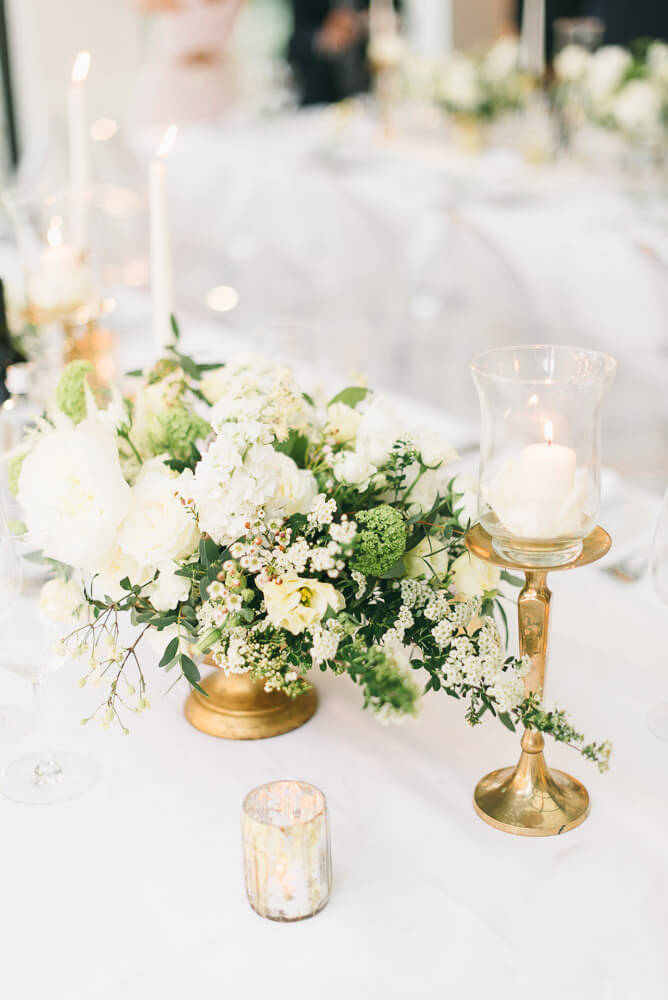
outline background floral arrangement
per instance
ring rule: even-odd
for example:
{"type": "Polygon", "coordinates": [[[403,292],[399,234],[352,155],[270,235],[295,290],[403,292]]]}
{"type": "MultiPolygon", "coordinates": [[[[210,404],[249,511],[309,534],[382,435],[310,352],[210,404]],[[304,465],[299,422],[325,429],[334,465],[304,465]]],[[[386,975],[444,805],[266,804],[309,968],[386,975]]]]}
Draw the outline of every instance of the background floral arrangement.
{"type": "Polygon", "coordinates": [[[448,60],[435,67],[433,99],[453,115],[484,120],[491,120],[504,113],[518,110],[525,107],[531,94],[535,89],[535,81],[532,76],[520,67],[520,52],[518,38],[506,36],[496,41],[485,53],[479,56],[455,52],[448,60]]]}
{"type": "Polygon", "coordinates": [[[224,366],[200,366],[175,349],[146,374],[139,373],[133,398],[114,397],[100,409],[88,384],[88,363],[71,362],[59,382],[55,403],[9,460],[10,478],[24,512],[28,533],[57,573],[42,589],[42,610],[52,617],[73,621],[63,649],[87,663],[81,683],[98,682],[107,688],[95,716],[107,726],[149,706],[140,646],[145,637],[157,644],[161,667],[199,687],[198,659],[207,653],[227,673],[246,672],[295,698],[306,689],[309,667],[348,674],[361,688],[364,702],[382,721],[417,715],[422,691],[442,689],[466,703],[466,719],[474,725],[489,711],[512,729],[518,722],[553,734],[605,768],[609,753],[608,744],[586,744],[560,711],[546,712],[535,697],[524,697],[525,662],[508,655],[494,616],[505,622],[497,570],[468,555],[463,536],[476,511],[468,483],[453,473],[454,450],[435,435],[401,425],[387,403],[361,386],[348,387],[323,406],[299,390],[292,371],[260,361],[224,366]]]}
{"type": "Polygon", "coordinates": [[[661,42],[653,42],[636,46],[632,52],[619,46],[605,46],[592,53],[577,45],[566,46],[554,59],[555,84],[557,101],[573,119],[589,120],[599,125],[618,130],[636,141],[647,140],[664,144],[668,125],[668,45],[661,42]]]}

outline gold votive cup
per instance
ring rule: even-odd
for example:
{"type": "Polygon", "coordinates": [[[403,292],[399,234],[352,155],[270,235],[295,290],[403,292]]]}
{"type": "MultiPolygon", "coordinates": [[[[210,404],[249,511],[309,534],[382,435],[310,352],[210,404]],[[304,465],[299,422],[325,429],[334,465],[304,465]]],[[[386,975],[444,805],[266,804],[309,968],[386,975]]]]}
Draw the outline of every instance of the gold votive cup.
{"type": "Polygon", "coordinates": [[[251,907],[261,916],[272,920],[289,922],[307,918],[321,911],[329,900],[332,878],[330,835],[325,795],[312,784],[296,780],[281,780],[258,786],[245,797],[242,810],[242,841],[246,892],[251,907]]]}

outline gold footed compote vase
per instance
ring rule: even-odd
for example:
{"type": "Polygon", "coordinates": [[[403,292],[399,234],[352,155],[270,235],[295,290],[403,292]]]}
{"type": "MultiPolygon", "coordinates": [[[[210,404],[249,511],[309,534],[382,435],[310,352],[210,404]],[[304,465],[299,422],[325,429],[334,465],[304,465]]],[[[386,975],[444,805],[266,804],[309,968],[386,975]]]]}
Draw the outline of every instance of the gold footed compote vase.
{"type": "MultiPolygon", "coordinates": [[[[521,740],[522,753],[517,765],[492,771],[477,784],[474,795],[474,806],[479,816],[490,825],[502,831],[522,836],[550,836],[564,833],[580,825],[590,813],[590,799],[586,788],[576,779],[565,772],[548,768],[543,754],[544,740],[541,732],[526,729],[521,740]]],[[[469,551],[480,559],[508,569],[523,570],[526,582],[518,598],[519,652],[530,660],[530,670],[524,681],[526,694],[535,693],[542,695],[546,670],[551,592],[547,585],[547,572],[573,569],[590,564],[604,556],[610,548],[611,538],[603,528],[597,527],[584,539],[581,552],[565,564],[539,567],[506,559],[496,551],[490,534],[478,523],[467,532],[466,543],[469,551]]]]}
{"type": "Polygon", "coordinates": [[[287,733],[301,726],[311,718],[316,711],[318,698],[315,688],[311,687],[308,691],[293,699],[281,691],[265,692],[263,680],[254,680],[247,674],[226,674],[217,668],[201,682],[206,695],[193,689],[186,702],[185,709],[186,718],[194,727],[207,734],[221,738],[239,740],[263,739],[287,733]]]}

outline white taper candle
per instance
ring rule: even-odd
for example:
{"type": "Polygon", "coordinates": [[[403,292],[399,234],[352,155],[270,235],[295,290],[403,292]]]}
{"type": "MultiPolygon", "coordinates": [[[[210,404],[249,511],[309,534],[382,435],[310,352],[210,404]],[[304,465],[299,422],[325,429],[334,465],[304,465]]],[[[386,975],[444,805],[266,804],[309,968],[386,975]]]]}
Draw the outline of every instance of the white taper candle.
{"type": "Polygon", "coordinates": [[[90,157],[87,116],[86,81],[90,65],[90,54],[82,50],[74,61],[68,99],[69,152],[70,156],[70,210],[71,242],[80,254],[86,253],[88,240],[87,202],[90,183],[90,157]]]}
{"type": "Polygon", "coordinates": [[[172,343],[174,339],[170,318],[173,311],[173,294],[171,252],[169,236],[167,190],[167,172],[165,159],[172,147],[176,136],[176,125],[170,125],[163,136],[155,157],[150,164],[149,173],[150,229],[150,264],[152,307],[152,325],[154,354],[159,358],[166,347],[172,343]]]}

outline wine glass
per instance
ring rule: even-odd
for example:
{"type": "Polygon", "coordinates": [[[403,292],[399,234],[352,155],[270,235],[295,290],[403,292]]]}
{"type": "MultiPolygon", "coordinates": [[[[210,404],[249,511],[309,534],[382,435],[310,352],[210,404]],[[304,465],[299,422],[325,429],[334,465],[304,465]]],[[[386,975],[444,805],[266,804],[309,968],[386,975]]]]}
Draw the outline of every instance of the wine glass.
{"type": "MultiPolygon", "coordinates": [[[[16,509],[3,507],[0,511],[0,624],[5,625],[13,615],[23,587],[23,564],[20,552],[21,538],[21,527],[14,517],[16,509]]],[[[0,705],[0,736],[4,742],[13,742],[21,738],[30,730],[32,722],[30,714],[20,707],[12,705],[0,705]]]]}
{"type": "MultiPolygon", "coordinates": [[[[650,561],[650,570],[656,592],[665,604],[668,605],[668,488],[664,497],[656,529],[650,561]]],[[[647,721],[650,731],[659,739],[668,742],[668,701],[655,705],[649,712],[647,721]]]]}
{"type": "Polygon", "coordinates": [[[38,732],[36,743],[38,749],[8,764],[0,783],[0,791],[13,801],[30,804],[48,804],[73,798],[89,790],[98,778],[98,764],[87,757],[73,752],[51,750],[46,735],[47,711],[44,690],[45,678],[63,663],[55,651],[57,634],[54,628],[38,610],[33,596],[22,592],[25,575],[21,557],[23,545],[29,550],[29,532],[17,532],[17,527],[5,509],[0,511],[0,599],[2,603],[2,614],[6,613],[5,603],[11,603],[12,629],[3,646],[3,666],[30,679],[33,688],[34,708],[38,732]]]}

